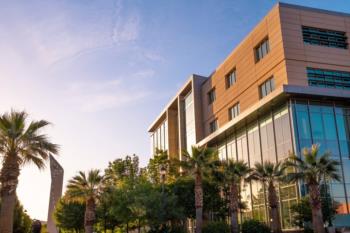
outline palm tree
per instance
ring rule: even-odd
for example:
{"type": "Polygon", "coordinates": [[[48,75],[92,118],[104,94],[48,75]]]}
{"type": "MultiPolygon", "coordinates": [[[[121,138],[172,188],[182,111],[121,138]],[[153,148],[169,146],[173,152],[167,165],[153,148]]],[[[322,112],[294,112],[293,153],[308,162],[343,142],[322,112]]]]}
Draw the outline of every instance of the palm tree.
{"type": "Polygon", "coordinates": [[[295,155],[291,155],[285,163],[285,166],[293,169],[293,172],[288,173],[286,176],[286,180],[289,182],[304,181],[308,189],[310,198],[310,203],[312,211],[312,221],[314,232],[319,233],[325,233],[322,210],[322,205],[320,197],[320,186],[324,182],[334,180],[339,181],[342,179],[338,173],[339,170],[338,167],[340,164],[339,162],[330,158],[330,153],[325,153],[319,156],[319,146],[315,144],[310,148],[304,148],[302,152],[303,158],[299,158],[299,157],[295,155]]]}
{"type": "Polygon", "coordinates": [[[261,182],[264,187],[267,187],[268,197],[269,215],[271,219],[271,228],[274,233],[280,233],[282,232],[280,219],[278,207],[278,198],[276,188],[276,183],[283,181],[285,174],[285,168],[280,162],[274,163],[269,161],[265,161],[264,163],[256,163],[254,168],[252,172],[248,178],[248,180],[253,180],[261,182]]]}
{"type": "Polygon", "coordinates": [[[238,213],[240,202],[240,190],[242,182],[250,174],[251,170],[248,166],[244,161],[238,161],[231,160],[222,162],[221,170],[220,172],[222,176],[224,183],[229,185],[229,202],[230,200],[229,208],[231,215],[231,233],[239,233],[238,217],[238,213]]]}
{"type": "Polygon", "coordinates": [[[13,217],[16,200],[16,191],[21,167],[29,163],[34,163],[39,169],[43,169],[50,153],[53,154],[58,154],[58,145],[51,143],[45,134],[41,134],[41,130],[50,124],[48,121],[43,120],[27,122],[28,114],[22,110],[20,112],[12,110],[10,113],[6,113],[0,116],[0,154],[2,161],[2,166],[0,174],[0,179],[1,185],[0,192],[0,196],[2,203],[0,213],[0,233],[12,233],[13,229],[13,217]]]}
{"type": "Polygon", "coordinates": [[[192,146],[191,154],[184,150],[183,159],[180,163],[181,169],[184,173],[190,174],[194,176],[195,184],[195,190],[194,188],[195,196],[196,220],[196,233],[202,233],[203,218],[202,220],[203,214],[203,190],[202,183],[204,177],[209,176],[210,172],[218,165],[218,155],[217,150],[211,148],[203,147],[196,147],[192,146]]]}
{"type": "Polygon", "coordinates": [[[85,208],[85,212],[84,223],[85,233],[93,233],[93,226],[96,218],[95,216],[96,202],[99,197],[100,196],[104,181],[104,176],[100,174],[100,170],[96,169],[97,170],[91,170],[86,173],[81,171],[75,176],[70,180],[68,181],[67,190],[67,196],[70,201],[74,201],[78,202],[85,203],[86,207],[85,208]]]}

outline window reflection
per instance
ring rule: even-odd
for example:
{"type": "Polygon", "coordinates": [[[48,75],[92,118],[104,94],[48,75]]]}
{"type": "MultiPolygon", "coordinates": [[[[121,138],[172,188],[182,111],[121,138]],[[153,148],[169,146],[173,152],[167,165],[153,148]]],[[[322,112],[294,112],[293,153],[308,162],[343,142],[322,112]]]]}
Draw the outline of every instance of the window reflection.
{"type": "Polygon", "coordinates": [[[230,136],[232,137],[228,139],[227,146],[227,155],[228,159],[232,159],[236,160],[237,159],[236,142],[234,134],[233,136],[230,136]]]}
{"type": "Polygon", "coordinates": [[[164,121],[164,122],[160,124],[160,125],[151,135],[151,144],[152,154],[155,154],[156,150],[157,149],[164,150],[168,150],[168,131],[167,120],[164,121]]]}
{"type": "MultiPolygon", "coordinates": [[[[276,161],[276,149],[278,160],[286,158],[293,149],[291,128],[288,107],[285,105],[267,114],[267,116],[254,120],[247,125],[247,128],[243,127],[239,129],[238,133],[234,133],[227,138],[226,147],[224,143],[216,145],[221,159],[225,159],[225,155],[229,159],[236,159],[246,161],[252,168],[256,162],[262,162],[262,155],[264,160],[276,161]]],[[[262,185],[257,182],[242,185],[241,194],[241,199],[247,209],[241,211],[242,220],[252,217],[260,221],[266,221],[269,219],[267,215],[266,194],[262,185]]],[[[280,209],[284,229],[293,228],[292,219],[292,214],[290,210],[290,206],[297,201],[297,186],[294,184],[284,185],[280,185],[281,191],[281,198],[281,204],[280,209]]],[[[311,130],[307,131],[311,136],[311,130]]]]}
{"type": "Polygon", "coordinates": [[[332,197],[333,203],[333,204],[336,208],[337,215],[338,214],[347,214],[348,212],[348,211],[347,205],[345,197],[334,197],[333,199],[332,197]]]}
{"type": "Polygon", "coordinates": [[[333,158],[342,162],[344,172],[342,172],[342,167],[340,166],[340,174],[344,174],[344,179],[340,182],[333,182],[328,185],[329,191],[334,205],[337,205],[337,212],[340,214],[348,213],[348,210],[346,194],[350,192],[350,173],[346,171],[350,171],[349,148],[350,134],[349,128],[350,124],[348,107],[338,106],[334,108],[332,104],[310,102],[309,104],[305,102],[297,101],[294,105],[296,119],[295,120],[297,127],[297,141],[300,150],[304,147],[309,147],[314,143],[320,143],[320,149],[319,153],[330,152],[333,158]],[[343,188],[345,184],[346,190],[343,188]]]}
{"type": "Polygon", "coordinates": [[[265,195],[263,186],[259,183],[256,182],[252,182],[252,194],[253,214],[253,218],[260,221],[266,221],[266,212],[265,199],[265,195]]]}
{"type": "Polygon", "coordinates": [[[275,150],[274,137],[272,118],[270,116],[260,121],[261,144],[263,160],[264,161],[268,161],[275,162],[276,160],[275,150]]]}
{"type": "Polygon", "coordinates": [[[250,183],[243,183],[241,187],[241,202],[244,204],[245,208],[241,210],[242,220],[250,219],[252,216],[252,207],[251,196],[250,183]]]}
{"type": "Polygon", "coordinates": [[[276,112],[274,115],[275,132],[276,136],[275,135],[276,140],[277,154],[278,160],[282,160],[288,157],[289,155],[293,150],[293,148],[291,136],[291,130],[289,116],[287,105],[276,112]]]}
{"type": "Polygon", "coordinates": [[[245,130],[238,133],[237,140],[237,154],[238,160],[248,161],[247,141],[246,133],[245,130]]]}
{"type": "Polygon", "coordinates": [[[185,110],[185,125],[186,145],[187,151],[191,151],[191,147],[196,144],[195,128],[194,111],[193,94],[192,90],[185,98],[184,100],[185,110]]]}
{"type": "Polygon", "coordinates": [[[226,152],[226,146],[225,144],[221,144],[223,145],[219,146],[218,151],[219,159],[221,160],[225,160],[227,159],[226,152]]]}
{"type": "Polygon", "coordinates": [[[261,153],[260,146],[259,133],[259,129],[257,123],[251,124],[248,130],[248,142],[249,150],[250,166],[252,167],[257,162],[261,162],[261,153]]]}
{"type": "MultiPolygon", "coordinates": [[[[344,182],[346,183],[350,183],[350,160],[348,159],[343,159],[342,162],[343,168],[345,172],[344,173],[344,182]]],[[[350,193],[350,190],[348,190],[348,193],[350,193]]]]}
{"type": "Polygon", "coordinates": [[[338,133],[340,149],[340,154],[341,152],[342,157],[349,158],[350,138],[350,132],[349,128],[350,124],[350,118],[347,111],[339,107],[336,107],[336,121],[338,133]]]}

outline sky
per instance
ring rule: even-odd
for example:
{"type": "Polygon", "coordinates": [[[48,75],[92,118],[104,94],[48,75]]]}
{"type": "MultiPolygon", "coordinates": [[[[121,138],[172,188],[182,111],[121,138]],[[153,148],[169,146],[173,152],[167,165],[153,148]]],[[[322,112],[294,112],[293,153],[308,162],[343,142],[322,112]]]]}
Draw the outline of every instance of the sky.
{"type": "MultiPolygon", "coordinates": [[[[94,168],[105,169],[108,162],[126,155],[137,154],[140,158],[141,166],[145,166],[150,156],[150,142],[147,128],[191,74],[209,75],[268,12],[277,1],[273,0],[215,0],[209,1],[168,0],[102,0],[46,0],[10,1],[0,0],[0,114],[12,110],[26,110],[30,115],[30,119],[45,119],[53,123],[45,131],[50,137],[51,141],[62,146],[57,159],[65,169],[65,182],[80,170],[84,171],[94,168]]],[[[39,171],[34,165],[22,168],[17,195],[32,218],[47,220],[50,185],[50,170],[39,171]]],[[[286,0],[285,2],[350,13],[350,0],[286,0]]]]}

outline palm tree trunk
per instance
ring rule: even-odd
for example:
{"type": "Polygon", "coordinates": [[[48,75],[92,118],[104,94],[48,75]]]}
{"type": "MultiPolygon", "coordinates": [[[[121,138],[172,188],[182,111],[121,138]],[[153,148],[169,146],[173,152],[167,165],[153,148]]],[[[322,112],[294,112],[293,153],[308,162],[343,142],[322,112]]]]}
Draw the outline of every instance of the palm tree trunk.
{"type": "Polygon", "coordinates": [[[141,226],[140,219],[138,219],[138,233],[141,233],[141,226]]]}
{"type": "Polygon", "coordinates": [[[231,216],[231,233],[239,233],[238,216],[239,195],[239,191],[238,187],[236,183],[232,183],[230,186],[230,205],[229,205],[231,216]]]}
{"type": "Polygon", "coordinates": [[[270,182],[268,188],[268,195],[269,207],[269,212],[271,220],[271,229],[273,233],[282,233],[280,218],[278,207],[278,199],[275,187],[273,183],[274,182],[270,182]]]}
{"type": "Polygon", "coordinates": [[[95,201],[93,197],[89,198],[88,198],[86,202],[86,209],[85,213],[84,220],[85,233],[93,233],[93,227],[95,220],[95,201]]]}
{"type": "Polygon", "coordinates": [[[322,206],[320,198],[320,190],[318,185],[317,184],[316,184],[309,185],[310,202],[312,210],[312,220],[313,228],[315,233],[325,233],[324,223],[323,221],[322,206]]]}
{"type": "Polygon", "coordinates": [[[0,213],[0,233],[13,233],[13,228],[14,210],[16,203],[16,190],[18,182],[18,178],[20,173],[19,166],[16,160],[17,156],[15,155],[7,155],[4,161],[0,176],[0,181],[2,185],[0,191],[0,196],[2,203],[0,213]]]}
{"type": "Polygon", "coordinates": [[[202,233],[203,215],[203,195],[202,182],[202,178],[200,173],[197,173],[195,179],[195,199],[196,217],[196,233],[202,233]]]}

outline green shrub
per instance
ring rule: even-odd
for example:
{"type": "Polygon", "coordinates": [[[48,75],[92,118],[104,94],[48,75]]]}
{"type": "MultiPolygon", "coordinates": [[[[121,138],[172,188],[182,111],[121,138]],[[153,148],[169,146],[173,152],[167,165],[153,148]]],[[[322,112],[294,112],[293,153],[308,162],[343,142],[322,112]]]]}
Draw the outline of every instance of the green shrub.
{"type": "Polygon", "coordinates": [[[185,227],[183,226],[175,226],[169,227],[171,226],[166,226],[165,228],[159,229],[151,229],[146,232],[149,233],[185,233],[187,232],[185,227]]]}
{"type": "Polygon", "coordinates": [[[242,233],[269,233],[271,232],[269,227],[267,225],[256,220],[246,220],[242,225],[242,233]]]}
{"type": "Polygon", "coordinates": [[[202,230],[202,233],[230,233],[230,230],[229,225],[224,222],[210,222],[206,224],[205,224],[202,230]]]}
{"type": "Polygon", "coordinates": [[[185,227],[179,226],[172,226],[170,232],[171,233],[186,233],[187,232],[185,227]]]}

